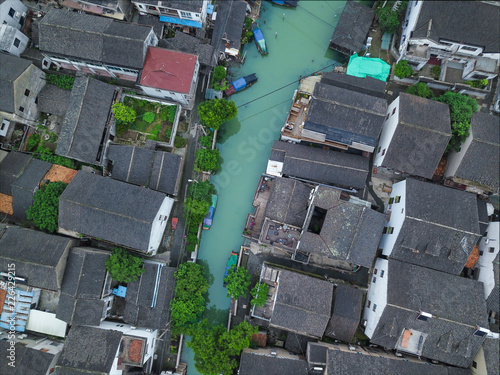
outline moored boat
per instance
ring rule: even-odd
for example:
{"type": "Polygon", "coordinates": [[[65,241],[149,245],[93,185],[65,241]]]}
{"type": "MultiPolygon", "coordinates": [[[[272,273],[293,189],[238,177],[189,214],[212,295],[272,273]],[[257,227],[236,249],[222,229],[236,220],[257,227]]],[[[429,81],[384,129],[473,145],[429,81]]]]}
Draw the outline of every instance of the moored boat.
{"type": "MultiPolygon", "coordinates": [[[[224,275],[224,280],[228,274],[228,273],[231,268],[233,265],[236,266],[238,261],[238,256],[239,256],[238,252],[232,251],[228,259],[225,270],[224,275]]],[[[227,283],[225,282],[223,282],[223,286],[226,287],[227,283]]]]}
{"type": "Polygon", "coordinates": [[[257,81],[258,79],[255,73],[241,78],[231,83],[228,89],[224,91],[225,95],[229,96],[244,89],[249,87],[257,81]]]}
{"type": "Polygon", "coordinates": [[[203,229],[208,229],[212,226],[214,213],[215,213],[215,209],[217,204],[217,199],[218,199],[217,195],[212,194],[212,202],[210,208],[209,206],[209,211],[204,219],[203,224],[203,229]]]}
{"type": "Polygon", "coordinates": [[[272,3],[283,6],[292,7],[297,7],[298,1],[299,0],[271,0],[272,2],[272,3]]]}
{"type": "Polygon", "coordinates": [[[261,55],[265,55],[268,54],[267,45],[263,34],[262,31],[257,24],[255,21],[252,25],[252,29],[254,37],[254,40],[258,50],[261,55]]]}

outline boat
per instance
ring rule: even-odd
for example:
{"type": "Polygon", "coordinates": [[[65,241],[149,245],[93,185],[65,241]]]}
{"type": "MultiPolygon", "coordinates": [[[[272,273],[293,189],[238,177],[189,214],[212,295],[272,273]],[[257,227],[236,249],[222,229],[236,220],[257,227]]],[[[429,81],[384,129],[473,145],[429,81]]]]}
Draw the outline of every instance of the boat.
{"type": "Polygon", "coordinates": [[[255,73],[241,78],[231,83],[228,89],[224,91],[225,95],[229,96],[244,89],[249,87],[257,81],[258,79],[255,73]]]}
{"type": "Polygon", "coordinates": [[[273,3],[279,5],[290,7],[297,7],[298,1],[299,0],[271,0],[272,2],[273,3]]]}
{"type": "MultiPolygon", "coordinates": [[[[225,268],[224,279],[228,276],[228,273],[231,268],[232,265],[236,266],[238,261],[238,257],[239,255],[237,252],[233,251],[232,251],[229,257],[225,268]]],[[[223,286],[225,287],[227,286],[227,282],[223,282],[223,286]]]]}
{"type": "Polygon", "coordinates": [[[255,21],[252,25],[252,29],[254,37],[254,40],[258,50],[261,55],[267,55],[268,53],[266,42],[264,37],[262,31],[257,24],[255,21]]]}
{"type": "Polygon", "coordinates": [[[215,210],[217,203],[217,195],[212,194],[212,202],[210,208],[209,206],[209,211],[204,219],[203,224],[203,229],[210,229],[211,226],[213,221],[213,217],[215,212],[215,210]]]}

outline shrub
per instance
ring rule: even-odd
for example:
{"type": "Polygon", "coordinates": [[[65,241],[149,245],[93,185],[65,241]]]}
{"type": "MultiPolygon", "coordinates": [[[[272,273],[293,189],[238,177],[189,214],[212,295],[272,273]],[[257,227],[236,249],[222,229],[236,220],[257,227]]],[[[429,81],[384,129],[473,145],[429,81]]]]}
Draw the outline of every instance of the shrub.
{"type": "Polygon", "coordinates": [[[216,190],[213,184],[208,181],[204,181],[200,182],[194,182],[188,186],[188,197],[197,200],[203,201],[211,205],[212,201],[212,194],[216,194],[216,190]]]}
{"type": "Polygon", "coordinates": [[[165,134],[168,140],[170,141],[170,140],[172,133],[172,128],[171,128],[167,129],[167,130],[165,134]]]}
{"type": "Polygon", "coordinates": [[[122,248],[114,248],[110,257],[105,262],[106,268],[113,280],[126,283],[136,281],[141,274],[146,271],[142,268],[143,260],[140,258],[131,254],[122,248]]]}
{"type": "Polygon", "coordinates": [[[259,283],[255,285],[255,287],[251,290],[251,294],[254,298],[250,301],[251,305],[256,305],[254,306],[260,307],[264,306],[267,301],[267,296],[269,289],[269,285],[265,283],[259,283]]]}
{"type": "Polygon", "coordinates": [[[29,152],[31,152],[36,149],[40,141],[40,135],[36,133],[30,136],[27,143],[26,150],[29,152]]]}
{"type": "Polygon", "coordinates": [[[64,75],[55,74],[47,73],[46,76],[46,82],[49,83],[66,90],[71,90],[73,86],[75,78],[75,77],[64,75]]]}
{"type": "Polygon", "coordinates": [[[68,158],[57,155],[55,155],[53,151],[40,145],[38,147],[33,155],[34,158],[63,166],[70,168],[75,169],[75,162],[68,158]]]}
{"type": "Polygon", "coordinates": [[[174,140],[174,146],[177,148],[184,148],[186,145],[186,139],[180,136],[176,136],[174,140]]]}
{"type": "Polygon", "coordinates": [[[200,139],[200,143],[203,147],[207,148],[211,148],[212,146],[213,140],[213,136],[208,135],[206,136],[201,136],[200,139]]]}
{"type": "Polygon", "coordinates": [[[222,66],[217,66],[214,68],[214,72],[213,74],[214,80],[219,82],[226,78],[227,77],[227,73],[224,67],[222,66]]]}
{"type": "Polygon", "coordinates": [[[408,63],[406,60],[400,60],[396,65],[394,69],[394,73],[398,78],[403,79],[408,77],[412,75],[413,73],[413,68],[408,63]]]}
{"type": "Polygon", "coordinates": [[[150,124],[151,123],[155,120],[155,113],[151,112],[146,112],[143,116],[143,120],[150,124]]]}
{"type": "Polygon", "coordinates": [[[418,83],[412,86],[411,86],[405,91],[406,93],[418,96],[425,98],[429,98],[429,99],[433,97],[433,93],[431,89],[427,86],[427,84],[422,82],[418,82],[418,83]]]}
{"type": "Polygon", "coordinates": [[[211,99],[203,102],[198,105],[198,113],[200,118],[200,122],[205,125],[216,130],[225,122],[237,116],[238,111],[234,101],[230,100],[220,99],[211,99]]]}
{"type": "Polygon", "coordinates": [[[246,296],[250,282],[251,276],[248,272],[244,267],[239,267],[237,268],[233,265],[232,265],[226,277],[225,276],[223,281],[227,283],[227,296],[229,297],[232,295],[234,299],[238,299],[241,296],[246,296]]]}
{"type": "Polygon", "coordinates": [[[195,165],[198,170],[205,171],[216,171],[219,167],[219,161],[220,153],[217,149],[213,150],[209,149],[201,149],[196,152],[195,165]]]}
{"type": "Polygon", "coordinates": [[[389,33],[394,33],[397,29],[399,25],[399,15],[397,11],[393,11],[390,7],[386,6],[386,7],[378,9],[376,13],[379,17],[378,23],[379,23],[381,29],[389,33]]]}
{"type": "Polygon", "coordinates": [[[115,117],[117,121],[127,124],[132,123],[136,120],[136,111],[132,108],[122,103],[115,103],[112,107],[113,112],[115,117]]]}
{"type": "Polygon", "coordinates": [[[430,69],[433,79],[438,80],[439,80],[441,72],[441,67],[437,65],[435,65],[430,69]]]}
{"type": "Polygon", "coordinates": [[[471,87],[476,88],[483,89],[488,85],[488,81],[485,79],[481,79],[483,80],[464,81],[464,83],[469,84],[471,87]]]}
{"type": "Polygon", "coordinates": [[[61,182],[53,182],[43,186],[36,192],[33,199],[33,203],[30,208],[26,212],[27,218],[33,222],[37,228],[53,233],[58,230],[58,216],[59,198],[68,184],[61,182]]]}

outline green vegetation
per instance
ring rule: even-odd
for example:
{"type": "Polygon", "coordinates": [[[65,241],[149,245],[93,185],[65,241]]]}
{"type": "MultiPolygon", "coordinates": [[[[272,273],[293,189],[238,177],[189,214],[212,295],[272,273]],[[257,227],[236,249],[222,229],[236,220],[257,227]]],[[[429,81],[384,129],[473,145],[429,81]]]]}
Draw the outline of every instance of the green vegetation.
{"type": "Polygon", "coordinates": [[[430,69],[433,79],[438,80],[439,80],[441,72],[441,67],[437,65],[435,65],[430,69]]]}
{"type": "Polygon", "coordinates": [[[136,119],[136,114],[135,110],[128,106],[122,103],[115,103],[112,107],[113,112],[116,120],[124,124],[128,124],[133,123],[136,119]]]}
{"type": "Polygon", "coordinates": [[[46,76],[46,82],[49,83],[66,90],[72,90],[72,88],[74,83],[75,77],[64,75],[47,73],[46,76]]]}
{"type": "Polygon", "coordinates": [[[224,67],[219,65],[214,68],[213,76],[215,81],[219,82],[221,81],[227,77],[227,73],[224,67]]]}
{"type": "Polygon", "coordinates": [[[52,233],[58,230],[58,216],[59,198],[68,184],[61,182],[53,182],[43,186],[35,193],[32,206],[26,211],[27,218],[33,222],[38,229],[52,233]]]}
{"type": "Polygon", "coordinates": [[[36,149],[38,145],[40,142],[40,135],[36,133],[30,136],[27,143],[26,150],[29,152],[31,152],[36,149]]]}
{"type": "Polygon", "coordinates": [[[207,135],[206,136],[202,136],[199,138],[201,146],[205,148],[212,148],[214,133],[212,130],[205,128],[206,133],[207,135]]]}
{"type": "Polygon", "coordinates": [[[464,82],[474,88],[484,89],[488,84],[488,81],[485,79],[481,79],[483,80],[464,81],[464,82]]]}
{"type": "Polygon", "coordinates": [[[177,148],[182,148],[186,147],[187,142],[185,138],[180,136],[176,136],[174,140],[174,146],[177,148]]]}
{"type": "Polygon", "coordinates": [[[142,268],[143,260],[140,258],[133,255],[122,248],[113,248],[111,256],[105,261],[106,268],[113,280],[120,282],[129,283],[137,280],[140,275],[146,271],[142,268]]]}
{"type": "Polygon", "coordinates": [[[200,122],[204,125],[209,127],[215,130],[219,129],[220,125],[236,116],[238,112],[235,104],[233,100],[217,99],[211,99],[213,100],[204,101],[198,105],[198,113],[200,118],[200,122]]]}
{"type": "Polygon", "coordinates": [[[399,5],[396,10],[392,10],[396,1],[386,1],[384,8],[377,7],[375,14],[379,17],[378,22],[382,30],[391,33],[395,33],[399,25],[399,18],[405,8],[407,7],[408,1],[401,1],[399,5]]]}
{"type": "Polygon", "coordinates": [[[219,167],[219,163],[220,153],[217,149],[213,150],[209,149],[200,149],[196,152],[195,165],[195,169],[199,171],[216,171],[219,167]]]}
{"type": "Polygon", "coordinates": [[[147,122],[148,124],[152,123],[155,119],[155,114],[152,112],[146,112],[143,116],[143,120],[147,122]]]}
{"type": "Polygon", "coordinates": [[[241,42],[242,44],[246,44],[252,42],[253,38],[252,26],[253,20],[253,19],[247,16],[245,19],[241,37],[241,42]]]}
{"type": "Polygon", "coordinates": [[[74,161],[68,158],[57,155],[56,156],[51,149],[43,147],[43,145],[39,145],[33,155],[34,158],[46,161],[55,164],[74,169],[77,169],[74,161]]]}
{"type": "Polygon", "coordinates": [[[186,216],[194,223],[201,223],[207,214],[209,210],[210,204],[206,202],[198,200],[194,200],[189,198],[184,202],[184,211],[186,216]]]}
{"type": "Polygon", "coordinates": [[[428,87],[426,83],[422,82],[419,82],[412,86],[411,86],[405,91],[406,93],[430,99],[431,97],[432,99],[434,95],[432,90],[428,87]]]}
{"type": "Polygon", "coordinates": [[[250,282],[251,276],[244,267],[240,267],[236,268],[236,266],[232,265],[228,272],[228,275],[224,278],[224,282],[227,283],[227,296],[229,297],[232,295],[234,299],[238,299],[241,296],[246,296],[250,282]]]}
{"type": "Polygon", "coordinates": [[[406,60],[401,60],[395,65],[394,72],[394,73],[398,78],[403,79],[408,77],[412,75],[413,73],[413,68],[408,63],[406,60]]]}
{"type": "Polygon", "coordinates": [[[265,283],[259,283],[255,285],[255,286],[251,291],[251,295],[255,298],[253,298],[250,303],[255,306],[260,307],[264,306],[267,301],[267,297],[269,289],[269,285],[265,283]]]}

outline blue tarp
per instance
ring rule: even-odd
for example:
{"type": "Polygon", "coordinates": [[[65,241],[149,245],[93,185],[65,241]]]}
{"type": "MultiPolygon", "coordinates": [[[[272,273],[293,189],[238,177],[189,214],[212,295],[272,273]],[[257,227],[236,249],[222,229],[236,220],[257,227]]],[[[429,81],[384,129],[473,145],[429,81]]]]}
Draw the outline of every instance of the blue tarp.
{"type": "Polygon", "coordinates": [[[207,6],[207,14],[213,14],[214,6],[215,5],[209,4],[207,6]]]}
{"type": "Polygon", "coordinates": [[[285,4],[284,0],[272,0],[273,3],[275,3],[279,5],[285,5],[285,4]]]}
{"type": "Polygon", "coordinates": [[[160,16],[160,21],[163,22],[168,23],[172,23],[186,26],[198,28],[202,28],[202,23],[200,22],[190,20],[186,20],[173,17],[165,16],[160,16]]]}
{"type": "Polygon", "coordinates": [[[256,28],[258,29],[254,29],[253,32],[255,39],[258,41],[264,40],[264,37],[262,32],[260,28],[256,28]]]}
{"type": "Polygon", "coordinates": [[[238,91],[246,87],[247,84],[245,79],[244,78],[240,78],[232,83],[233,86],[236,91],[238,91]]]}

